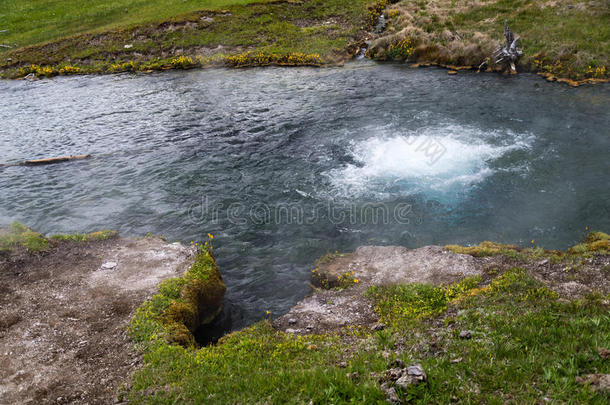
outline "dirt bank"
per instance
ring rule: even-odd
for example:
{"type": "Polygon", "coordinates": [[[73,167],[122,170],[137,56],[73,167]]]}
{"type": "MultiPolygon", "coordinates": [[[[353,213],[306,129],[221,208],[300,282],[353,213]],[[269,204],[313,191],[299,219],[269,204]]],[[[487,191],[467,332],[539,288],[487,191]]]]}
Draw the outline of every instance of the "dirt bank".
{"type": "Polygon", "coordinates": [[[126,327],[135,309],[156,291],[157,284],[164,279],[182,275],[193,262],[194,249],[177,244],[170,244],[158,238],[130,239],[117,237],[106,240],[81,242],[67,241],[53,243],[48,250],[32,254],[20,249],[0,255],[0,404],[33,403],[113,403],[117,397],[117,391],[140,362],[139,354],[133,349],[133,342],[126,337],[126,327]]]}

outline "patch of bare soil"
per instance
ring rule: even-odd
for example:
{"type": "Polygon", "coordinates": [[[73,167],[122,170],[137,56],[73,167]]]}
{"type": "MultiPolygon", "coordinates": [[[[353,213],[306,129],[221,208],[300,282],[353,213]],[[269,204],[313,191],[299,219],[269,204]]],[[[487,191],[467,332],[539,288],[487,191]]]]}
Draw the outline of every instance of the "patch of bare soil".
{"type": "Polygon", "coordinates": [[[117,391],[139,364],[140,359],[126,333],[126,328],[133,312],[143,301],[154,293],[159,282],[166,278],[182,275],[192,262],[193,249],[177,244],[169,244],[158,238],[134,239],[115,238],[110,240],[81,243],[67,242],[58,243],[48,252],[34,254],[18,251],[0,257],[0,404],[95,403],[115,403],[117,391]]]}

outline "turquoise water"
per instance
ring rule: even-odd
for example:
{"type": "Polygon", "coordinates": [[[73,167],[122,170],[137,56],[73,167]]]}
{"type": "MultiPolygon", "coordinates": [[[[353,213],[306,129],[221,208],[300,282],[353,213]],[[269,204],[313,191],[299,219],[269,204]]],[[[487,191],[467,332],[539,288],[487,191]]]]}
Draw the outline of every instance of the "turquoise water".
{"type": "Polygon", "coordinates": [[[228,298],[236,328],[261,318],[267,309],[279,315],[309,292],[309,277],[314,260],[328,251],[349,251],[362,244],[397,244],[409,247],[453,243],[467,244],[490,240],[528,245],[532,239],[545,248],[565,248],[581,238],[586,227],[610,231],[609,130],[610,85],[575,88],[548,83],[531,74],[512,77],[464,72],[450,77],[441,69],[411,69],[401,65],[378,65],[364,60],[338,68],[274,68],[239,70],[204,70],[155,74],[57,78],[52,80],[1,82],[0,163],[10,164],[29,159],[91,152],[91,159],[44,167],[0,166],[0,226],[16,220],[45,233],[83,232],[104,228],[116,229],[124,235],[162,234],[172,241],[202,240],[208,232],[213,234],[217,258],[229,288],[228,298]]]}

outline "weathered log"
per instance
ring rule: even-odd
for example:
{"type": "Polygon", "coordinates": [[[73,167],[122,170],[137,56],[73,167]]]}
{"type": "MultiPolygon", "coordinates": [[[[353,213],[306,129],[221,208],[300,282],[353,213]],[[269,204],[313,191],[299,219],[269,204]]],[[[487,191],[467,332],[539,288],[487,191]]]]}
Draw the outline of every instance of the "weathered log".
{"type": "Polygon", "coordinates": [[[25,165],[44,165],[64,162],[74,160],[84,159],[90,157],[90,154],[86,154],[82,155],[75,155],[60,157],[40,159],[38,160],[28,160],[23,163],[25,165]]]}
{"type": "Polygon", "coordinates": [[[523,51],[517,48],[521,36],[515,36],[505,20],[504,27],[504,33],[506,41],[505,45],[499,45],[489,58],[486,59],[479,67],[480,71],[485,65],[492,64],[502,66],[502,70],[510,69],[511,73],[517,73],[516,68],[516,64],[519,58],[523,55],[523,51]]]}

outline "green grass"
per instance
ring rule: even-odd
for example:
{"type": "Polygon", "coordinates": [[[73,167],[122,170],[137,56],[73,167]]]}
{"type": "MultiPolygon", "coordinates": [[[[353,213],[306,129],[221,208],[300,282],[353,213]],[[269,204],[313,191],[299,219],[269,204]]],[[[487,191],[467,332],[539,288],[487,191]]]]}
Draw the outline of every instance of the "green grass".
{"type": "Polygon", "coordinates": [[[216,9],[235,4],[243,4],[250,3],[254,0],[99,0],[3,0],[0,15],[0,30],[10,30],[0,34],[0,43],[20,47],[52,41],[68,36],[89,32],[99,32],[132,26],[155,21],[161,21],[174,16],[201,9],[216,9]]]}
{"type": "Polygon", "coordinates": [[[595,296],[576,301],[559,301],[555,293],[547,289],[521,269],[516,268],[499,275],[484,286],[480,278],[468,278],[449,287],[436,287],[418,284],[372,287],[368,294],[382,320],[389,326],[381,331],[348,327],[337,333],[319,335],[299,336],[275,331],[266,320],[226,336],[215,345],[198,349],[168,345],[158,340],[145,347],[145,366],[135,374],[128,390],[124,390],[120,397],[136,403],[192,403],[223,404],[228,403],[313,404],[386,403],[378,381],[394,358],[401,358],[406,364],[421,363],[428,376],[427,383],[397,393],[403,400],[418,403],[540,403],[545,398],[555,403],[605,403],[605,395],[576,383],[576,377],[586,373],[610,373],[610,364],[597,355],[597,348],[610,346],[610,319],[607,302],[595,296]],[[459,339],[460,330],[471,330],[472,340],[459,339]],[[382,352],[390,353],[390,358],[383,357],[382,352]]]}
{"type": "Polygon", "coordinates": [[[94,232],[87,234],[58,234],[47,237],[39,233],[33,231],[21,223],[14,222],[6,232],[0,234],[0,252],[8,252],[12,250],[21,248],[31,253],[41,252],[47,250],[57,242],[77,242],[100,241],[118,237],[118,233],[115,231],[106,230],[94,232]]]}
{"type": "MultiPolygon", "coordinates": [[[[91,73],[109,73],[125,71],[159,70],[171,68],[189,68],[216,64],[238,66],[277,64],[294,65],[318,65],[340,61],[347,55],[346,48],[360,39],[368,26],[368,0],[282,0],[273,2],[260,2],[248,4],[244,1],[230,2],[187,2],[193,11],[186,10],[186,5],[172,9],[156,2],[144,2],[144,9],[159,7],[163,9],[159,12],[144,12],[137,21],[124,16],[115,20],[111,15],[94,19],[90,27],[85,27],[77,33],[68,28],[58,28],[46,38],[56,42],[42,43],[42,38],[25,39],[20,42],[36,44],[28,47],[0,52],[0,69],[3,77],[18,77],[33,73],[39,76],[52,76],[58,74],[91,73]]],[[[15,35],[19,36],[28,23],[21,21],[15,24],[15,35]]]]}
{"type": "Polygon", "coordinates": [[[22,248],[31,253],[47,250],[49,246],[48,240],[42,235],[31,230],[24,225],[17,222],[14,222],[6,232],[0,234],[0,252],[6,252],[16,248],[22,248]]]}

